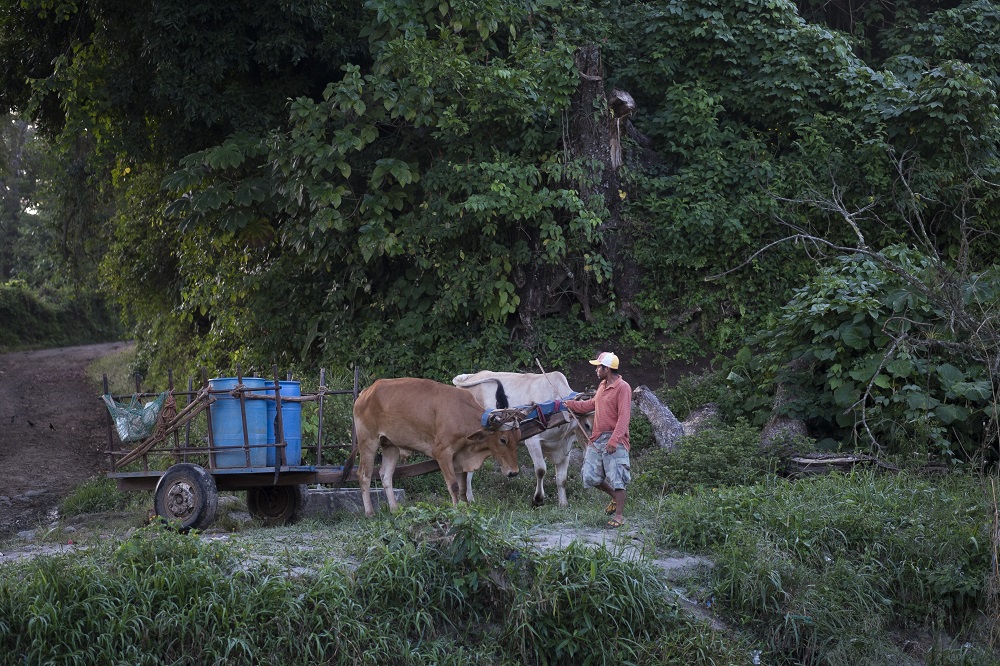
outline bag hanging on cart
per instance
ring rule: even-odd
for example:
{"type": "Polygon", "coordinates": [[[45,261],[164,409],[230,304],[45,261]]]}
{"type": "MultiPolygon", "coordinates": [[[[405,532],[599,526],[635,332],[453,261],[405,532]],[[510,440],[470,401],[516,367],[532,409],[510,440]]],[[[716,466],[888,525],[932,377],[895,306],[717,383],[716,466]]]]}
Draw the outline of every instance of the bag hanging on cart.
{"type": "Polygon", "coordinates": [[[102,397],[107,406],[122,444],[142,441],[151,436],[169,391],[165,391],[148,403],[143,404],[139,398],[138,394],[133,395],[131,402],[127,405],[115,401],[111,395],[106,394],[102,397]]]}

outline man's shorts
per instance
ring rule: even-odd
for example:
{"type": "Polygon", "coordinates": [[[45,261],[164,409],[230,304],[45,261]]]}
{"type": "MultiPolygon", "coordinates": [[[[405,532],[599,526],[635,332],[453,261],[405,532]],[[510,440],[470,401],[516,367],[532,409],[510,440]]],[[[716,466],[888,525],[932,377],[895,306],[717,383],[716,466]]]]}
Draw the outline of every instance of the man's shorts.
{"type": "Polygon", "coordinates": [[[615,490],[624,490],[631,480],[629,451],[623,446],[618,446],[613,453],[606,453],[605,448],[611,437],[611,433],[603,433],[592,445],[586,447],[582,473],[583,487],[597,487],[605,480],[615,490]]]}

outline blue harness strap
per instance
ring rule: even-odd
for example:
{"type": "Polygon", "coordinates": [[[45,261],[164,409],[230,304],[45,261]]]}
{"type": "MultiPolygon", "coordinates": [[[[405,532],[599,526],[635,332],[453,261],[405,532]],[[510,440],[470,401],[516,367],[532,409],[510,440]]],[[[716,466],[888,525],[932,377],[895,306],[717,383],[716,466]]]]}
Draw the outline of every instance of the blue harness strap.
{"type": "MultiPolygon", "coordinates": [[[[522,410],[526,411],[526,419],[535,418],[545,427],[546,423],[546,417],[561,411],[568,411],[565,402],[576,398],[580,393],[574,392],[563,398],[541,403],[536,403],[510,408],[512,410],[522,410]]],[[[484,411],[481,420],[481,424],[484,428],[487,427],[489,419],[495,410],[491,409],[484,411]]]]}

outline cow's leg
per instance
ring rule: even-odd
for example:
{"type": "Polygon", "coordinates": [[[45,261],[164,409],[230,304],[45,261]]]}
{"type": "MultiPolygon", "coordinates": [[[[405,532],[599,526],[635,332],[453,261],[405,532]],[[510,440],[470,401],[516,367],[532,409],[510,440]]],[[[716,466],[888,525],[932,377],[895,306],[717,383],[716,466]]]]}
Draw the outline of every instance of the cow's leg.
{"type": "Polygon", "coordinates": [[[570,455],[573,446],[574,438],[570,438],[561,442],[556,442],[557,446],[551,450],[551,459],[555,468],[555,472],[558,501],[560,507],[564,507],[568,506],[566,494],[566,484],[570,459],[570,455]]]}
{"type": "Polygon", "coordinates": [[[400,449],[390,444],[386,441],[383,441],[382,452],[382,461],[380,469],[380,476],[385,493],[386,498],[391,512],[398,511],[398,506],[394,495],[393,480],[394,473],[400,454],[400,449]]]}
{"type": "Polygon", "coordinates": [[[541,440],[537,437],[532,437],[525,441],[525,446],[533,463],[536,479],[536,487],[533,499],[533,506],[539,506],[543,503],[545,498],[544,485],[544,477],[547,471],[546,463],[542,451],[541,440]]]}
{"type": "Polygon", "coordinates": [[[469,479],[472,473],[463,473],[459,472],[457,475],[458,487],[459,485],[458,494],[458,499],[467,503],[469,503],[469,479]]]}
{"type": "Polygon", "coordinates": [[[473,472],[468,472],[465,474],[466,480],[466,496],[467,502],[471,503],[474,499],[472,488],[472,484],[473,472]]]}
{"type": "Polygon", "coordinates": [[[459,497],[460,489],[458,478],[454,470],[453,459],[449,456],[442,456],[438,461],[441,472],[452,499],[453,505],[457,505],[459,497]]]}
{"type": "Polygon", "coordinates": [[[377,448],[377,441],[368,441],[362,437],[360,432],[358,438],[359,457],[358,464],[358,478],[365,514],[368,517],[372,517],[374,513],[370,495],[370,487],[371,477],[374,466],[375,451],[377,448]]]}

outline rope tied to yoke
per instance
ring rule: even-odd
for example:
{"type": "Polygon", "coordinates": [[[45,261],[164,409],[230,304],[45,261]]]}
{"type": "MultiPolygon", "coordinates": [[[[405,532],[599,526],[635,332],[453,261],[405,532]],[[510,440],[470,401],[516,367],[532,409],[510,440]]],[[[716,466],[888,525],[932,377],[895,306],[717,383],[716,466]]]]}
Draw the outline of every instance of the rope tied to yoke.
{"type": "Polygon", "coordinates": [[[532,412],[538,411],[538,406],[533,404],[516,408],[495,409],[490,411],[483,424],[487,428],[493,430],[499,429],[513,422],[515,428],[519,426],[521,421],[531,418],[532,412]]]}

